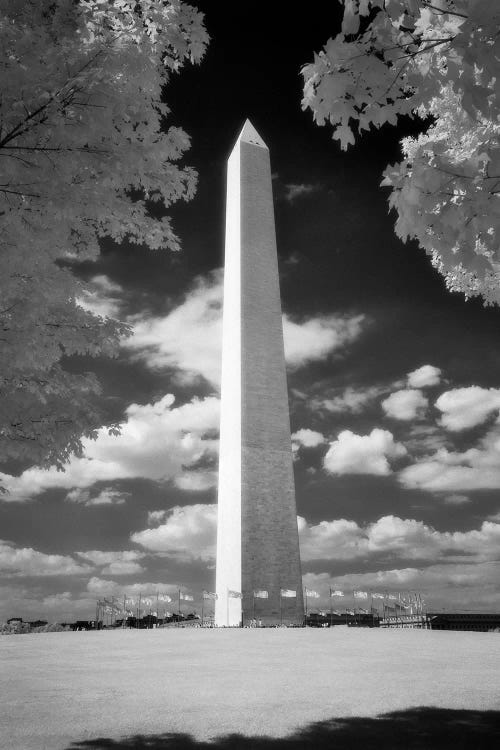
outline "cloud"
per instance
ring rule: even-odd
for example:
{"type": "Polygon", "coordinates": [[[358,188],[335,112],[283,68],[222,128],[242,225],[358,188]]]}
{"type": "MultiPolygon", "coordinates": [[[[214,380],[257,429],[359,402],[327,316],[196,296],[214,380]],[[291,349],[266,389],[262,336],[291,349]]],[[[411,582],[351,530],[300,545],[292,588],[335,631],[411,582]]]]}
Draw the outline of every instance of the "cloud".
{"type": "Polygon", "coordinates": [[[472,428],[482,423],[494,413],[498,413],[500,406],[500,389],[491,388],[487,389],[477,386],[470,386],[444,392],[437,400],[435,404],[436,408],[442,412],[441,425],[451,431],[459,431],[472,428]]]}
{"type": "MultiPolygon", "coordinates": [[[[201,377],[216,387],[220,385],[222,330],[222,273],[218,271],[205,278],[199,278],[180,304],[164,316],[151,316],[144,314],[128,319],[133,326],[133,335],[123,341],[123,345],[144,361],[152,369],[174,368],[178,380],[190,383],[201,377]]],[[[323,359],[350,343],[361,334],[364,316],[341,316],[329,315],[296,322],[283,315],[285,355],[288,365],[295,368],[323,359]]]]}
{"type": "Polygon", "coordinates": [[[78,305],[88,311],[98,316],[105,318],[118,318],[120,314],[121,304],[120,297],[124,291],[121,286],[113,282],[105,275],[96,275],[90,280],[94,288],[90,289],[84,291],[83,296],[77,299],[78,305]]]}
{"type": "MultiPolygon", "coordinates": [[[[155,403],[144,405],[132,404],[126,410],[126,417],[119,436],[110,435],[105,427],[99,430],[96,440],[84,439],[84,458],[72,457],[63,472],[52,469],[44,470],[36,467],[26,470],[18,477],[0,473],[0,477],[10,494],[5,495],[4,500],[24,500],[52,487],[84,489],[99,481],[109,482],[113,480],[140,477],[159,481],[176,480],[203,458],[216,456],[219,442],[211,436],[219,430],[219,400],[214,397],[193,400],[178,407],[174,407],[174,396],[167,395],[155,403]]],[[[75,492],[70,499],[76,501],[80,495],[75,492]]],[[[105,490],[108,498],[113,491],[105,490]]],[[[110,497],[116,499],[116,493],[110,497]]],[[[88,503],[93,504],[89,496],[88,503]]]]}
{"type": "Polygon", "coordinates": [[[375,522],[362,527],[355,522],[344,519],[329,521],[323,521],[315,525],[310,525],[300,516],[298,522],[302,561],[307,562],[315,560],[347,560],[377,558],[377,557],[419,560],[437,560],[441,558],[451,561],[484,561],[497,559],[500,540],[500,524],[485,520],[479,529],[462,532],[440,532],[418,520],[401,518],[392,514],[380,518],[375,522]]]}
{"type": "Polygon", "coordinates": [[[296,443],[298,446],[302,446],[308,448],[317,447],[325,442],[325,438],[322,433],[306,428],[302,428],[291,435],[292,442],[296,443]]]}
{"type": "Polygon", "coordinates": [[[321,316],[298,323],[293,321],[286,316],[283,317],[283,326],[285,357],[290,368],[298,368],[311,362],[323,360],[359,337],[365,319],[364,315],[352,316],[321,316]]]}
{"type": "Polygon", "coordinates": [[[420,390],[409,390],[405,389],[394,392],[386,399],[381,404],[386,415],[398,420],[411,420],[423,415],[428,405],[427,399],[420,390]]]}
{"type": "Polygon", "coordinates": [[[396,459],[405,455],[407,451],[402,444],[395,442],[391,432],[376,428],[367,436],[358,435],[348,430],[341,432],[336,440],[332,442],[324,460],[324,467],[327,472],[334,474],[363,474],[386,475],[391,473],[389,459],[396,459]]]}
{"type": "Polygon", "coordinates": [[[288,202],[292,203],[299,198],[310,194],[319,190],[320,189],[319,185],[302,183],[298,184],[293,183],[289,183],[284,185],[285,191],[285,198],[288,202]]]}
{"type": "Polygon", "coordinates": [[[59,609],[61,605],[65,605],[72,600],[72,594],[69,590],[64,592],[54,594],[44,597],[41,603],[43,607],[50,610],[53,609],[59,609]]]}
{"type": "MultiPolygon", "coordinates": [[[[440,532],[418,520],[402,518],[389,514],[363,527],[351,520],[341,519],[310,524],[302,517],[297,517],[302,561],[307,562],[315,560],[350,560],[386,557],[399,559],[436,560],[442,557],[450,561],[458,561],[464,559],[481,561],[493,559],[498,555],[500,539],[500,524],[486,520],[479,529],[463,532],[440,532]]],[[[163,525],[132,534],[131,539],[149,551],[164,554],[185,562],[199,560],[211,561],[215,558],[216,538],[216,504],[199,504],[185,507],[176,506],[166,513],[163,525]]]]}
{"type": "Polygon", "coordinates": [[[213,504],[198,504],[186,506],[176,506],[167,512],[164,522],[159,526],[131,534],[132,541],[151,551],[164,553],[183,561],[204,560],[212,560],[215,556],[216,527],[217,519],[217,506],[213,504]]]}
{"type": "Polygon", "coordinates": [[[435,366],[429,365],[424,365],[419,368],[409,373],[407,376],[408,387],[417,389],[434,386],[439,384],[441,379],[441,370],[435,366]]]}
{"type": "Polygon", "coordinates": [[[161,523],[164,519],[167,513],[167,510],[156,510],[154,511],[149,511],[148,513],[147,520],[148,526],[161,523]]]}
{"type": "Polygon", "coordinates": [[[17,576],[52,576],[81,575],[87,573],[91,568],[87,565],[78,563],[70,556],[43,553],[28,547],[21,548],[0,539],[0,571],[17,576]]]}
{"type": "Polygon", "coordinates": [[[139,595],[146,597],[156,596],[157,593],[168,593],[176,597],[178,590],[178,585],[170,583],[163,582],[151,582],[119,583],[113,580],[105,579],[94,576],[87,583],[87,591],[91,594],[98,597],[107,597],[111,596],[120,597],[126,596],[135,597],[139,595]]]}
{"type": "Polygon", "coordinates": [[[442,448],[436,451],[434,455],[425,457],[419,461],[401,470],[398,476],[400,482],[406,487],[412,489],[420,489],[432,492],[452,492],[463,493],[474,490],[485,489],[500,489],[500,425],[496,424],[479,443],[477,448],[471,448],[463,452],[455,452],[442,448]]]}
{"type": "Polygon", "coordinates": [[[217,485],[218,477],[218,472],[212,470],[202,469],[197,469],[195,470],[186,470],[176,478],[175,482],[177,487],[185,491],[194,492],[203,492],[217,485]]]}
{"type": "MultiPolygon", "coordinates": [[[[83,596],[76,595],[70,591],[66,590],[51,592],[40,590],[40,580],[28,585],[25,579],[15,578],[10,578],[8,585],[0,585],[0,621],[5,620],[14,615],[22,617],[26,621],[42,619],[52,622],[73,621],[77,619],[88,619],[95,610],[95,598],[91,598],[86,592],[83,596]]],[[[58,579],[53,578],[52,584],[58,579]]]]}
{"type": "Polygon", "coordinates": [[[379,396],[387,390],[376,386],[363,389],[355,389],[349,386],[347,388],[330,398],[312,401],[311,405],[313,409],[324,409],[329,412],[334,413],[342,413],[349,412],[355,414],[361,413],[365,407],[379,396]]]}
{"type": "Polygon", "coordinates": [[[443,502],[449,505],[462,505],[470,502],[470,498],[466,495],[460,494],[453,494],[445,497],[443,502]]]}
{"type": "Polygon", "coordinates": [[[125,503],[129,493],[121,492],[110,487],[106,487],[95,496],[91,496],[90,490],[85,490],[80,488],[76,488],[68,492],[65,499],[70,502],[82,504],[86,506],[113,505],[120,505],[125,503]]]}
{"type": "Polygon", "coordinates": [[[179,379],[189,382],[201,376],[214,385],[220,383],[222,326],[222,272],[218,271],[205,278],[198,278],[194,286],[186,295],[182,303],[165,315],[156,317],[143,314],[130,319],[133,326],[133,336],[124,340],[123,346],[134,351],[152,369],[174,368],[179,371],[179,379]]]}
{"type": "Polygon", "coordinates": [[[104,575],[132,575],[144,572],[145,568],[136,562],[116,561],[103,568],[101,572],[104,575]]]}
{"type": "Polygon", "coordinates": [[[134,550],[122,551],[106,551],[93,550],[84,552],[77,552],[78,556],[98,567],[103,567],[101,573],[105,575],[131,575],[140,573],[145,570],[137,561],[144,558],[145,554],[134,550]]]}
{"type": "Polygon", "coordinates": [[[412,425],[408,436],[405,441],[405,445],[411,454],[429,454],[429,452],[434,451],[446,446],[448,442],[447,436],[443,433],[441,429],[433,425],[423,424],[412,425]]]}
{"type": "Polygon", "coordinates": [[[299,516],[298,523],[301,558],[303,562],[325,559],[352,559],[361,557],[367,553],[367,543],[362,531],[356,522],[343,519],[331,521],[323,521],[315,525],[309,525],[305,519],[299,516]]]}

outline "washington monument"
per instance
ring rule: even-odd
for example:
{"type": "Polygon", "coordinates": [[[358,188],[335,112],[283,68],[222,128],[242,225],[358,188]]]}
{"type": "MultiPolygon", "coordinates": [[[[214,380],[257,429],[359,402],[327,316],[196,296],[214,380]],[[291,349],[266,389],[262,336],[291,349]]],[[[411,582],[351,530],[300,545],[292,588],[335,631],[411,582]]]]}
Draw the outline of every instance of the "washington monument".
{"type": "Polygon", "coordinates": [[[269,149],[247,119],[228,161],[227,182],[220,443],[215,624],[234,626],[254,620],[263,624],[302,624],[304,616],[285,364],[269,149]]]}

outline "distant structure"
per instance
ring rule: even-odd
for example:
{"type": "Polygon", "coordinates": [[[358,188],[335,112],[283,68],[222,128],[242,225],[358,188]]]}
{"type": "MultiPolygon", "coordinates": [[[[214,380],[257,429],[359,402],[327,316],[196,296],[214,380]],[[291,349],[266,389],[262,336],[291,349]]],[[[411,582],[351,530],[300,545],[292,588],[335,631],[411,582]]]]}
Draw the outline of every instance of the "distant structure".
{"type": "Polygon", "coordinates": [[[228,160],[227,181],[220,445],[215,620],[217,626],[236,626],[252,622],[264,625],[303,625],[304,613],[288,404],[269,149],[247,119],[228,160]]]}

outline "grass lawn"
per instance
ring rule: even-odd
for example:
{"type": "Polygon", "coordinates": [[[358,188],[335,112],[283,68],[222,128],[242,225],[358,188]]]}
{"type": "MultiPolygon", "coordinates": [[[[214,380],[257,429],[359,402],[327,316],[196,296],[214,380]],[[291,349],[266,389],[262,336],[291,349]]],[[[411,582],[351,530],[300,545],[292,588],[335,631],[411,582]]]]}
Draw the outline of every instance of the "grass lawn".
{"type": "Polygon", "coordinates": [[[194,750],[198,748],[261,750],[316,748],[378,748],[455,748],[500,747],[500,634],[345,628],[341,626],[329,629],[293,629],[235,630],[163,629],[144,631],[108,631],[20,635],[0,638],[0,747],[12,750],[122,749],[131,750],[194,750]]]}

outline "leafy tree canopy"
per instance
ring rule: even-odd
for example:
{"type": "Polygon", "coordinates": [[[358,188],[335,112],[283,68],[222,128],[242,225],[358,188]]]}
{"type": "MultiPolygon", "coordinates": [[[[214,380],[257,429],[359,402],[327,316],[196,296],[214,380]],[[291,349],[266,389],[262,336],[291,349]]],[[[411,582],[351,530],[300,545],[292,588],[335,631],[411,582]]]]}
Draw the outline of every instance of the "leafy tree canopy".
{"type": "Polygon", "coordinates": [[[500,218],[500,3],[489,0],[345,0],[342,30],[303,68],[304,84],[303,108],[310,108],[318,125],[329,123],[334,127],[333,136],[344,150],[355,141],[354,133],[389,123],[395,125],[401,116],[418,116],[430,124],[420,136],[402,139],[403,161],[385,169],[383,184],[393,189],[388,202],[397,212],[396,233],[403,240],[416,239],[429,255],[432,263],[444,277],[449,290],[463,292],[468,297],[480,295],[486,304],[500,303],[500,263],[499,240],[500,218]]]}
{"type": "Polygon", "coordinates": [[[81,436],[92,436],[103,419],[95,406],[99,385],[93,374],[72,375],[60,362],[65,355],[113,355],[128,326],[96,315],[78,303],[86,294],[86,287],[71,271],[71,264],[98,258],[100,237],[124,240],[153,248],[178,249],[178,241],[167,216],[153,216],[149,209],[155,204],[165,207],[195,194],[196,175],[191,168],[178,165],[190,142],[181,128],[165,125],[170,110],[162,100],[162,85],[187,61],[198,62],[208,41],[201,13],[179,0],[0,0],[0,170],[1,274],[0,279],[0,461],[12,458],[62,466],[71,452],[81,452],[81,436]]]}

